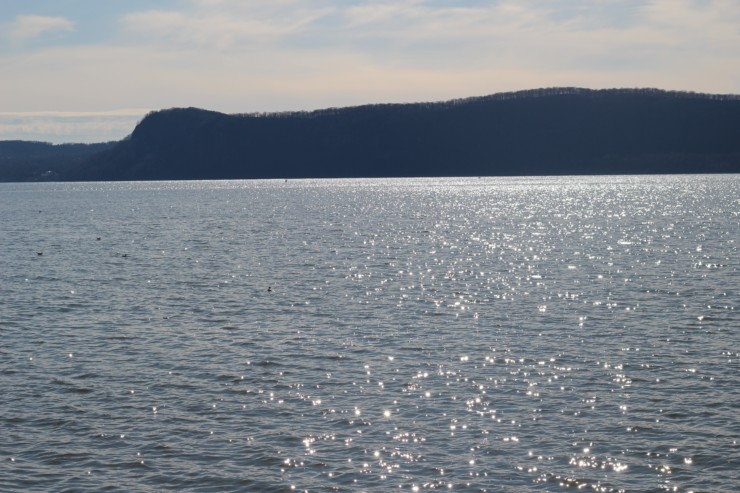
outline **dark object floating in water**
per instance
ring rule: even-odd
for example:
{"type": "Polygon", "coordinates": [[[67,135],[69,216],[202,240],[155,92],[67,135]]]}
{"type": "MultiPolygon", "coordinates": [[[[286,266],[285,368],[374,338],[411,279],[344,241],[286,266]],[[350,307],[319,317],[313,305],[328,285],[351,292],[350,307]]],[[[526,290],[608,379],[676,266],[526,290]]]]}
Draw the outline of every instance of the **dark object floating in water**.
{"type": "Polygon", "coordinates": [[[42,256],[43,254],[43,252],[37,252],[37,256],[42,256]]]}
{"type": "Polygon", "coordinates": [[[96,240],[96,241],[100,241],[101,239],[101,237],[97,237],[96,240]]]}
{"type": "Polygon", "coordinates": [[[272,292],[272,290],[271,286],[268,286],[267,290],[268,292],[272,292]]]}

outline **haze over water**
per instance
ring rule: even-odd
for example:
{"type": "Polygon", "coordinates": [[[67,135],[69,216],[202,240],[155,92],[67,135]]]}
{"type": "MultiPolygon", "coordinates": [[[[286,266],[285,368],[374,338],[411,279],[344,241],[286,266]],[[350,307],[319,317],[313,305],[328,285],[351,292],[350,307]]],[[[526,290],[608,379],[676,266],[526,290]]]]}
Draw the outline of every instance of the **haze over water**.
{"type": "Polygon", "coordinates": [[[738,274],[739,175],[681,176],[101,183],[0,184],[0,490],[5,491],[559,491],[734,491],[740,489],[740,358],[738,274]]]}

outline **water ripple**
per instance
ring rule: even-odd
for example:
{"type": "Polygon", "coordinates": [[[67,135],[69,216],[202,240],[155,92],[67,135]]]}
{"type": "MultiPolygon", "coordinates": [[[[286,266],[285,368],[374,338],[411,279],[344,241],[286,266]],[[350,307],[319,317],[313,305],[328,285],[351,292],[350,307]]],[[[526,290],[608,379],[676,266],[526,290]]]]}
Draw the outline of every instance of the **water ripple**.
{"type": "Polygon", "coordinates": [[[414,180],[328,180],[55,184],[1,184],[0,206],[10,220],[1,222],[0,380],[5,397],[0,404],[0,491],[570,491],[739,491],[740,448],[737,258],[738,175],[720,176],[592,177],[414,180]]]}

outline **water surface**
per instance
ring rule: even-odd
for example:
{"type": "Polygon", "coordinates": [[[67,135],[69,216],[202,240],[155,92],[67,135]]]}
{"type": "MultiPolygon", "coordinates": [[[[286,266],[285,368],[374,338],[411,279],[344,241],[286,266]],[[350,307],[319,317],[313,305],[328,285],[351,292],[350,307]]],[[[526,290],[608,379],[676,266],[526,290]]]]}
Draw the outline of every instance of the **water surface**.
{"type": "Polygon", "coordinates": [[[740,347],[738,307],[738,228],[740,175],[690,176],[177,182],[54,184],[0,184],[0,491],[566,491],[732,491],[740,489],[740,347]]]}

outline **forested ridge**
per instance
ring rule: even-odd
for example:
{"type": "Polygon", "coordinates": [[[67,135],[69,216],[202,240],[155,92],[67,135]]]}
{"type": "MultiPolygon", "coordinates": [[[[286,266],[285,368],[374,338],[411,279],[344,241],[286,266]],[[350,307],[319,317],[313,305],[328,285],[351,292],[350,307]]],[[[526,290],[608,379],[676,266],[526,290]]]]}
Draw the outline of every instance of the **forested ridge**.
{"type": "Polygon", "coordinates": [[[44,142],[9,140],[0,142],[0,181],[52,181],[65,179],[92,156],[113,146],[115,142],[92,144],[63,144],[55,145],[44,142]]]}
{"type": "Polygon", "coordinates": [[[434,103],[386,104],[327,109],[315,111],[231,115],[193,108],[179,108],[153,112],[143,119],[129,137],[87,158],[59,175],[62,180],[129,180],[343,177],[535,175],[740,172],[740,97],[643,89],[592,90],[576,88],[553,88],[506,93],[434,103]]]}

